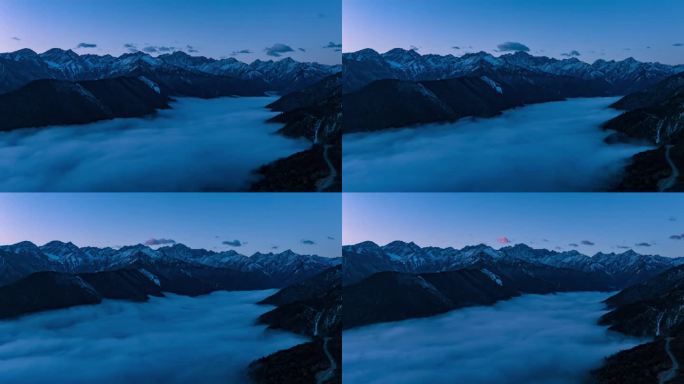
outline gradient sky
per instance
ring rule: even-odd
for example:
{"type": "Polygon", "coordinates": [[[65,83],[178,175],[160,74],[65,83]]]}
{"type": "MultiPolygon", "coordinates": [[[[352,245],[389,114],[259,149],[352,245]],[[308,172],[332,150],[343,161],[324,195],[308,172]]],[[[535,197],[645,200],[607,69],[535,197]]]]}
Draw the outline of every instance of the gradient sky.
{"type": "Polygon", "coordinates": [[[0,52],[30,48],[40,53],[51,48],[73,49],[79,53],[110,54],[117,56],[126,52],[125,44],[133,44],[141,50],[147,46],[161,46],[181,48],[187,51],[188,44],[199,52],[193,54],[219,58],[238,51],[249,50],[252,54],[239,54],[234,57],[248,63],[256,59],[279,59],[266,55],[265,48],[284,43],[295,51],[282,54],[300,61],[315,61],[331,64],[341,62],[341,53],[329,48],[322,48],[330,43],[339,44],[341,39],[341,0],[203,0],[199,1],[175,0],[1,0],[0,5],[0,52]],[[75,49],[80,43],[97,44],[94,48],[75,49]]]}
{"type": "Polygon", "coordinates": [[[93,193],[89,194],[0,194],[0,244],[12,244],[26,239],[40,245],[53,240],[70,241],[79,246],[115,247],[143,243],[151,239],[171,239],[191,247],[218,250],[233,249],[243,254],[250,255],[257,251],[266,252],[280,252],[290,248],[299,253],[335,257],[340,256],[341,212],[341,200],[339,194],[253,194],[246,193],[212,194],[160,194],[93,193]],[[236,240],[247,243],[240,247],[229,247],[221,243],[236,240]]]}
{"type": "Polygon", "coordinates": [[[538,194],[362,194],[345,193],[343,199],[343,244],[353,244],[368,240],[384,245],[394,240],[413,241],[422,246],[432,246],[461,248],[466,245],[487,244],[497,248],[510,244],[523,243],[539,248],[566,250],[577,250],[590,256],[598,252],[622,252],[629,248],[644,254],[658,254],[671,257],[684,257],[684,194],[630,194],[588,193],[566,194],[560,193],[538,194]],[[670,239],[673,235],[680,236],[680,240],[670,239]],[[583,241],[594,243],[586,246],[583,241]]]}
{"type": "Polygon", "coordinates": [[[507,42],[519,42],[529,47],[531,54],[562,58],[562,54],[577,50],[582,61],[592,62],[598,59],[624,59],[631,56],[642,61],[658,61],[671,64],[684,64],[684,1],[678,0],[424,0],[343,0],[343,43],[345,53],[371,47],[381,52],[398,47],[409,49],[415,45],[421,53],[452,54],[459,56],[467,52],[485,51],[498,55],[497,45],[507,42]]]}

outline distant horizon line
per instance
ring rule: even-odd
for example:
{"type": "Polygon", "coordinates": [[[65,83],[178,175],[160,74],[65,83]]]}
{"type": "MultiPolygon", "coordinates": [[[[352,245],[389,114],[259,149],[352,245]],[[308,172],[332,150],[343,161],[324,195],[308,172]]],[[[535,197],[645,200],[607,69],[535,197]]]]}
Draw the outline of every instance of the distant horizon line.
{"type": "Polygon", "coordinates": [[[561,61],[577,61],[591,65],[598,61],[611,62],[620,62],[632,60],[642,63],[659,64],[675,67],[680,66],[684,66],[684,63],[676,64],[667,64],[657,61],[641,61],[636,59],[632,56],[620,60],[616,59],[597,59],[592,63],[580,59],[581,56],[570,56],[562,58],[557,58],[552,56],[548,56],[544,54],[536,55],[532,53],[524,51],[517,51],[497,52],[493,53],[488,51],[482,50],[470,52],[465,52],[459,56],[458,54],[448,53],[437,53],[431,52],[421,53],[420,49],[396,47],[383,52],[378,49],[368,47],[352,51],[343,51],[342,54],[345,55],[357,53],[366,50],[371,50],[381,55],[386,54],[394,50],[402,50],[408,52],[414,52],[422,57],[429,55],[444,57],[448,57],[463,58],[464,56],[471,55],[485,54],[497,58],[509,55],[522,54],[538,58],[546,58],[561,61]]]}
{"type": "MultiPolygon", "coordinates": [[[[462,250],[465,248],[483,246],[496,250],[500,250],[504,248],[522,245],[535,250],[544,250],[558,253],[575,252],[588,257],[594,257],[587,254],[583,253],[576,249],[565,250],[561,249],[554,249],[542,247],[538,248],[523,242],[512,242],[505,244],[501,244],[497,249],[495,245],[491,245],[483,242],[475,244],[466,245],[460,248],[453,246],[442,246],[428,245],[422,246],[413,241],[394,240],[382,245],[375,241],[370,240],[367,240],[352,244],[343,244],[342,247],[350,247],[370,242],[380,247],[384,247],[395,242],[399,242],[407,244],[413,244],[422,249],[427,248],[433,248],[446,249],[451,248],[457,250],[462,250]]],[[[628,247],[623,249],[622,252],[611,251],[611,252],[598,251],[594,253],[594,256],[599,253],[620,255],[631,251],[640,255],[647,256],[660,256],[674,259],[684,257],[684,255],[678,256],[663,256],[659,254],[647,254],[636,251],[633,246],[628,247]]]]}
{"type": "Polygon", "coordinates": [[[157,55],[155,56],[151,53],[139,50],[134,52],[126,52],[116,56],[113,54],[108,53],[104,54],[92,53],[77,53],[73,48],[65,49],[57,47],[48,49],[43,52],[39,52],[31,48],[27,47],[12,51],[0,52],[0,55],[14,54],[23,51],[30,51],[40,56],[52,50],[59,50],[65,52],[71,52],[80,57],[83,56],[90,56],[120,58],[124,56],[140,54],[154,58],[158,58],[161,56],[171,55],[181,53],[194,58],[203,58],[218,61],[229,60],[231,59],[244,64],[250,65],[256,62],[270,62],[277,63],[288,59],[295,62],[303,64],[317,64],[332,67],[341,65],[341,63],[337,64],[327,64],[317,61],[302,61],[295,59],[290,56],[284,56],[279,58],[265,59],[255,59],[251,62],[242,61],[232,55],[216,57],[201,55],[194,55],[182,50],[178,50],[160,53],[153,53],[157,55]]]}
{"type": "Polygon", "coordinates": [[[318,254],[310,253],[305,254],[297,252],[289,248],[282,251],[273,249],[267,252],[255,251],[252,255],[248,255],[241,253],[234,249],[230,249],[221,251],[217,251],[205,248],[206,247],[195,248],[186,245],[181,242],[176,242],[167,244],[151,245],[141,243],[118,246],[98,246],[88,245],[80,246],[70,241],[51,240],[41,245],[35,242],[28,240],[24,240],[10,244],[0,244],[0,248],[15,246],[24,243],[29,243],[39,248],[54,242],[58,242],[66,245],[71,244],[79,249],[88,248],[120,250],[124,248],[132,248],[141,246],[155,251],[164,248],[170,248],[178,245],[183,246],[191,250],[200,250],[219,254],[229,252],[234,252],[242,256],[251,257],[257,254],[272,254],[276,255],[290,252],[302,256],[312,256],[328,258],[338,258],[342,256],[322,256],[318,254]]]}

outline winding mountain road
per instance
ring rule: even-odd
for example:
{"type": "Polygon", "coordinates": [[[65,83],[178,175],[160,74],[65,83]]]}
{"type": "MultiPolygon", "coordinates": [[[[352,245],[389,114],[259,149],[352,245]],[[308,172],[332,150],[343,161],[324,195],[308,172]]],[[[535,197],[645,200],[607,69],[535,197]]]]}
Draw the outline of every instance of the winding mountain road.
{"type": "Polygon", "coordinates": [[[669,164],[671,168],[671,175],[666,179],[662,180],[659,184],[659,188],[660,192],[664,192],[673,187],[680,175],[679,171],[677,167],[672,160],[670,154],[673,145],[668,145],[666,148],[666,159],[669,164]]]}
{"type": "Polygon", "coordinates": [[[329,380],[333,377],[334,373],[337,368],[337,364],[335,361],[328,348],[328,342],[330,339],[329,337],[325,337],[323,347],[324,351],[330,363],[330,367],[326,371],[320,372],[317,376],[317,384],[322,384],[329,380]]]}
{"type": "Polygon", "coordinates": [[[676,358],[673,354],[671,350],[670,345],[672,338],[667,338],[665,347],[666,351],[672,362],[672,366],[669,370],[662,372],[659,376],[659,384],[664,384],[668,382],[674,378],[677,374],[679,368],[679,364],[676,358]]]}
{"type": "Polygon", "coordinates": [[[324,148],[324,158],[328,166],[329,170],[329,175],[325,178],[320,180],[318,184],[318,191],[324,191],[332,185],[334,181],[337,176],[337,172],[335,168],[330,160],[328,156],[328,150],[330,146],[326,145],[324,148]]]}

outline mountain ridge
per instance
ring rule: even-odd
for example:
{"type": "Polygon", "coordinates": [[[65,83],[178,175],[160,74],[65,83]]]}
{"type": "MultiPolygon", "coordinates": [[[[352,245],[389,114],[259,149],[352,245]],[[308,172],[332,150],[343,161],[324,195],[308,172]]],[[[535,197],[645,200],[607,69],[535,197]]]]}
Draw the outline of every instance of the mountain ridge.
{"type": "Polygon", "coordinates": [[[512,262],[519,260],[539,265],[577,270],[597,277],[602,276],[619,288],[641,282],[667,269],[684,263],[684,258],[668,258],[656,255],[642,255],[630,250],[619,254],[598,252],[591,257],[575,251],[558,252],[546,249],[535,249],[523,243],[505,247],[498,250],[483,244],[465,247],[461,249],[433,247],[421,247],[412,242],[394,241],[383,246],[367,241],[359,244],[342,246],[345,265],[344,276],[345,284],[356,282],[377,272],[390,271],[413,273],[429,273],[460,269],[485,263],[494,264],[501,261],[512,262]]]}
{"type": "Polygon", "coordinates": [[[199,74],[212,75],[215,79],[232,78],[252,82],[260,81],[266,85],[264,91],[269,90],[288,93],[312,84],[326,76],[333,74],[341,70],[339,65],[328,65],[311,62],[298,62],[288,57],[278,61],[266,61],[256,60],[249,64],[231,58],[223,59],[215,59],[202,56],[191,56],[181,51],[162,55],[155,57],[144,52],[126,53],[116,57],[109,55],[78,54],[72,51],[54,48],[40,54],[28,49],[5,53],[0,53],[0,94],[19,88],[33,80],[49,79],[75,81],[92,80],[115,77],[125,76],[139,69],[171,71],[183,70],[187,74],[199,74]]]}
{"type": "Polygon", "coordinates": [[[384,79],[393,79],[417,81],[437,80],[464,76],[480,68],[500,68],[505,66],[528,69],[540,72],[590,79],[604,78],[614,86],[617,93],[627,94],[655,83],[668,75],[684,72],[684,65],[670,65],[653,62],[640,62],[631,57],[620,61],[612,60],[608,61],[600,59],[590,64],[576,58],[558,59],[541,56],[534,56],[524,52],[509,53],[497,57],[486,52],[468,53],[461,56],[429,54],[422,55],[416,51],[397,48],[381,53],[369,48],[343,54],[345,81],[345,92],[353,91],[375,80],[384,79]]]}
{"type": "Polygon", "coordinates": [[[301,255],[289,250],[278,253],[255,253],[249,257],[233,251],[216,252],[203,249],[192,249],[180,243],[155,249],[141,244],[118,248],[79,247],[71,243],[51,241],[41,246],[25,241],[16,244],[0,246],[0,286],[19,280],[33,273],[45,271],[68,273],[87,273],[107,271],[136,267],[160,266],[167,274],[173,271],[173,263],[198,267],[199,272],[213,267],[220,276],[223,270],[245,275],[262,282],[255,285],[274,288],[285,286],[309,277],[325,269],[341,263],[340,258],[327,258],[315,255],[301,255]]]}

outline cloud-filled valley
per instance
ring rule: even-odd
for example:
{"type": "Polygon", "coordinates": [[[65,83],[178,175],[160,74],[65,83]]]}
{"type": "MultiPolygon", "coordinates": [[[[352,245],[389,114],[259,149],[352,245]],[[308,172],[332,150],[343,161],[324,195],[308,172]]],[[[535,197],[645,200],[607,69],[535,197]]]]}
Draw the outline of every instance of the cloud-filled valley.
{"type": "Polygon", "coordinates": [[[237,383],[246,381],[246,369],[250,362],[261,357],[306,341],[306,339],[286,332],[266,330],[264,326],[255,325],[256,318],[272,307],[253,304],[276,291],[257,291],[253,292],[219,292],[195,298],[171,295],[165,298],[153,298],[147,303],[133,303],[122,301],[106,301],[100,305],[76,307],[64,310],[47,312],[7,321],[0,321],[0,381],[10,383],[97,383],[146,382],[185,383],[192,381],[207,383],[237,383]]]}
{"type": "Polygon", "coordinates": [[[84,125],[17,130],[0,134],[0,189],[11,191],[23,190],[44,191],[147,191],[164,190],[187,191],[234,190],[246,189],[255,179],[253,171],[263,165],[307,148],[308,144],[303,140],[288,139],[274,133],[282,126],[265,122],[275,114],[263,107],[276,99],[271,97],[254,98],[180,99],[172,104],[173,109],[160,111],[156,116],[145,118],[117,119],[84,125]]]}
{"type": "Polygon", "coordinates": [[[602,141],[611,133],[601,130],[601,124],[618,115],[619,111],[607,107],[618,98],[588,98],[532,105],[507,111],[497,117],[486,119],[466,118],[451,124],[432,125],[374,133],[361,133],[344,135],[344,190],[349,191],[545,191],[593,191],[607,189],[617,180],[630,157],[649,147],[630,144],[607,144],[602,141]]]}
{"type": "Polygon", "coordinates": [[[383,383],[406,384],[419,382],[442,383],[523,383],[568,384],[581,382],[587,378],[590,371],[600,366],[604,357],[639,344],[642,340],[622,336],[595,324],[605,310],[601,301],[610,295],[603,293],[564,293],[548,295],[527,295],[490,306],[456,310],[440,316],[363,327],[345,332],[343,356],[345,383],[379,384],[383,383]]]}

